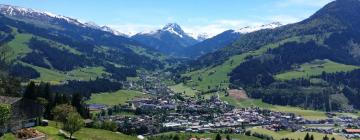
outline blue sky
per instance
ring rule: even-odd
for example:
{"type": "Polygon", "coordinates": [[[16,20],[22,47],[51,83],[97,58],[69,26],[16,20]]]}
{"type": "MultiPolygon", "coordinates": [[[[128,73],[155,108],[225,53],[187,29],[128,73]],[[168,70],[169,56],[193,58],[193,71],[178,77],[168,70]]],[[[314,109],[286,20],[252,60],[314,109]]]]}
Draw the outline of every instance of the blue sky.
{"type": "Polygon", "coordinates": [[[245,26],[255,26],[278,21],[284,24],[292,23],[300,21],[306,18],[318,10],[323,6],[333,0],[0,0],[0,4],[7,4],[36,9],[79,19],[81,21],[92,21],[100,25],[107,25],[120,31],[126,33],[134,33],[152,30],[160,28],[166,24],[171,22],[175,22],[182,26],[186,32],[197,33],[206,33],[214,35],[228,29],[234,29],[241,28],[245,26]]]}

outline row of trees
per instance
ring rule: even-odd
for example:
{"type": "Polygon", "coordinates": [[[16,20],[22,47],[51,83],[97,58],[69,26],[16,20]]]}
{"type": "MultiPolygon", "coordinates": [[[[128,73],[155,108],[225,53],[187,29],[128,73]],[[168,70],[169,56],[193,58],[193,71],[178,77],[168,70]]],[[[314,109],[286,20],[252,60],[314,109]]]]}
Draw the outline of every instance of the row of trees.
{"type": "Polygon", "coordinates": [[[90,116],[89,110],[87,106],[84,102],[84,98],[78,93],[71,94],[71,97],[66,94],[54,93],[51,91],[51,87],[49,83],[41,83],[37,86],[34,82],[30,82],[26,88],[23,97],[28,99],[33,100],[41,104],[46,107],[45,108],[44,117],[50,119],[54,117],[51,113],[51,110],[58,105],[63,104],[69,104],[76,108],[77,112],[78,112],[85,118],[89,118],[90,116]]]}
{"type": "MultiPolygon", "coordinates": [[[[146,139],[150,140],[179,140],[182,138],[177,134],[174,135],[172,134],[168,135],[164,135],[156,136],[151,136],[146,139]]],[[[223,139],[221,135],[219,134],[216,135],[214,140],[231,140],[231,139],[230,135],[225,135],[227,136],[223,139]]],[[[197,138],[198,140],[198,136],[187,135],[185,136],[181,136],[184,137],[187,139],[193,138],[197,138]]],[[[183,137],[182,139],[184,139],[183,137]]]]}
{"type": "MultiPolygon", "coordinates": [[[[314,140],[314,136],[309,134],[308,132],[304,138],[304,140],[314,140]]],[[[325,135],[322,140],[330,140],[330,138],[326,135],[325,135]]],[[[280,139],[283,140],[294,140],[296,139],[285,138],[280,139]]],[[[333,136],[331,139],[332,140],[336,140],[333,136]]]]}

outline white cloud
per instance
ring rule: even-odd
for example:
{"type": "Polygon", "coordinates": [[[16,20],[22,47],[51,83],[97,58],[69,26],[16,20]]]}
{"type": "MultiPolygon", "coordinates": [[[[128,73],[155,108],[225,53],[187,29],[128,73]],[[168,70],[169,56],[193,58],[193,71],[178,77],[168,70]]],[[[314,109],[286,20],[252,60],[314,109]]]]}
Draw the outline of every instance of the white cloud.
{"type": "MultiPolygon", "coordinates": [[[[183,22],[186,24],[180,24],[184,31],[188,33],[192,33],[194,35],[205,33],[213,36],[230,29],[237,29],[242,28],[248,26],[257,26],[262,25],[273,22],[279,22],[285,24],[295,23],[307,18],[311,15],[313,11],[304,11],[299,14],[294,15],[287,13],[281,12],[284,10],[295,7],[315,8],[319,8],[334,0],[277,0],[279,1],[272,2],[271,6],[278,11],[274,12],[270,12],[265,16],[261,17],[249,16],[252,18],[228,19],[224,19],[212,20],[208,18],[204,17],[195,17],[189,18],[183,22]]],[[[134,24],[128,23],[126,24],[114,24],[109,26],[121,32],[128,34],[133,35],[140,32],[147,32],[159,29],[165,25],[159,24],[160,25],[148,24],[134,24]]],[[[165,18],[165,22],[177,22],[177,17],[170,16],[165,18]]]]}
{"type": "Polygon", "coordinates": [[[246,20],[237,20],[221,19],[223,20],[218,20],[211,22],[208,24],[200,26],[183,26],[184,31],[189,33],[196,34],[194,35],[205,33],[211,36],[214,36],[220,33],[230,29],[239,29],[243,27],[250,26],[257,26],[265,24],[262,22],[246,20]]]}

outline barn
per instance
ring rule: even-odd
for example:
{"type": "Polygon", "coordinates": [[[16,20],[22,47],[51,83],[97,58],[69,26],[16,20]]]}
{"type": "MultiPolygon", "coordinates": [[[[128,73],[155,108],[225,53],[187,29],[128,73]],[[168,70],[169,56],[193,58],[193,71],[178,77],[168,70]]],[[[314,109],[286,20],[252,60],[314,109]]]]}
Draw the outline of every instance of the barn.
{"type": "Polygon", "coordinates": [[[3,104],[7,104],[11,106],[11,116],[9,120],[5,125],[4,129],[1,131],[9,132],[13,132],[20,129],[32,127],[37,125],[39,120],[42,116],[43,115],[44,107],[41,105],[31,100],[30,100],[23,98],[14,97],[0,96],[0,103],[3,104]]]}

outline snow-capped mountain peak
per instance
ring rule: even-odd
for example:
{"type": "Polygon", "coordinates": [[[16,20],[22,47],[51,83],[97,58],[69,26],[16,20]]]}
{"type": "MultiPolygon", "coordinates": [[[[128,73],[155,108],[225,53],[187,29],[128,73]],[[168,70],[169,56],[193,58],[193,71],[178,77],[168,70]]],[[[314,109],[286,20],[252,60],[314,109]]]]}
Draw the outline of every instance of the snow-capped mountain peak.
{"type": "Polygon", "coordinates": [[[0,13],[1,13],[8,16],[15,16],[32,17],[39,17],[52,18],[64,20],[70,23],[78,25],[82,25],[84,24],[75,19],[69,17],[53,14],[52,13],[33,9],[20,7],[16,6],[6,5],[0,4],[0,13]]]}
{"type": "Polygon", "coordinates": [[[101,29],[103,31],[109,32],[113,34],[118,36],[129,37],[129,35],[122,33],[110,27],[106,26],[102,26],[101,29]]]}
{"type": "Polygon", "coordinates": [[[13,17],[19,16],[29,18],[35,18],[40,19],[44,21],[49,21],[49,22],[58,20],[65,21],[71,24],[73,24],[79,26],[86,27],[99,30],[105,31],[111,33],[115,35],[127,37],[129,36],[117,31],[106,26],[102,26],[102,27],[93,22],[87,22],[83,23],[76,19],[60,15],[57,15],[49,12],[32,9],[28,8],[18,7],[19,6],[4,5],[0,4],[0,13],[9,16],[15,16],[13,17]]]}
{"type": "Polygon", "coordinates": [[[164,26],[164,27],[160,29],[147,32],[142,32],[137,34],[142,35],[154,35],[166,32],[179,36],[180,38],[184,38],[186,36],[190,37],[189,35],[184,32],[180,26],[181,25],[179,25],[175,23],[169,23],[164,26]]]}
{"type": "Polygon", "coordinates": [[[265,29],[273,29],[281,26],[283,25],[279,22],[272,22],[274,23],[265,24],[265,25],[250,27],[252,26],[247,26],[234,31],[234,33],[239,33],[244,34],[253,32],[265,29]]]}
{"type": "Polygon", "coordinates": [[[185,34],[185,33],[179,25],[175,23],[170,23],[166,25],[160,30],[163,31],[167,31],[171,33],[175,34],[181,37],[182,38],[185,34]]]}

